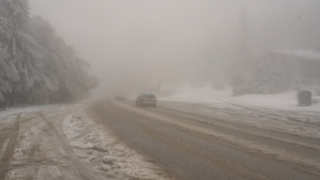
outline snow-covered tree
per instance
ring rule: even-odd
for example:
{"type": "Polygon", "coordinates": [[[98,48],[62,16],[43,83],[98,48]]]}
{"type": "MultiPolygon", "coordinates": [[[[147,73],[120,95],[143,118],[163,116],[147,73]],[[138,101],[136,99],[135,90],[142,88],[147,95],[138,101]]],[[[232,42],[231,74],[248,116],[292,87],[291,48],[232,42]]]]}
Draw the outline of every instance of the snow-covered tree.
{"type": "Polygon", "coordinates": [[[298,90],[300,88],[301,84],[301,74],[299,66],[298,59],[296,57],[292,56],[290,61],[289,62],[289,67],[288,67],[290,78],[290,89],[294,90],[298,90]]]}
{"type": "Polygon", "coordinates": [[[253,87],[255,92],[259,93],[268,94],[280,92],[282,88],[282,80],[281,75],[280,66],[277,55],[272,53],[269,53],[269,54],[265,56],[258,61],[257,62],[256,68],[254,71],[255,78],[253,87]]]}
{"type": "Polygon", "coordinates": [[[76,52],[72,47],[67,45],[65,41],[60,37],[55,34],[55,31],[49,23],[38,16],[34,16],[31,21],[31,26],[33,31],[32,35],[37,41],[42,46],[46,49],[46,55],[44,59],[44,74],[48,79],[42,83],[47,87],[46,90],[50,92],[53,92],[51,96],[51,101],[57,101],[80,98],[88,94],[89,90],[97,86],[97,80],[92,76],[88,72],[89,67],[89,63],[85,60],[77,56],[76,52]]]}
{"type": "Polygon", "coordinates": [[[4,94],[7,92],[11,92],[13,88],[12,86],[12,82],[19,80],[18,73],[16,69],[16,68],[10,60],[10,40],[12,36],[13,32],[12,33],[13,25],[13,24],[7,16],[6,14],[8,13],[6,7],[2,6],[3,2],[1,0],[0,3],[0,100],[4,100],[4,94]]]}
{"type": "Polygon", "coordinates": [[[301,77],[300,73],[300,69],[299,65],[298,60],[294,55],[290,54],[284,54],[278,53],[279,58],[278,60],[279,66],[279,70],[281,74],[280,79],[281,77],[282,85],[280,86],[282,91],[291,90],[295,90],[299,89],[300,85],[301,77]]]}
{"type": "Polygon", "coordinates": [[[18,74],[18,78],[12,79],[7,79],[8,83],[12,85],[10,96],[10,100],[7,98],[13,105],[15,101],[15,93],[21,92],[27,87],[22,84],[28,80],[28,72],[34,67],[27,67],[31,64],[27,61],[33,59],[32,57],[38,57],[42,55],[42,49],[29,33],[29,8],[27,0],[0,0],[1,14],[1,26],[7,28],[7,31],[3,31],[6,33],[0,33],[6,35],[6,39],[2,39],[2,43],[9,52],[9,57],[5,60],[9,67],[11,67],[10,72],[18,74]]]}
{"type": "Polygon", "coordinates": [[[13,102],[17,101],[21,103],[47,103],[55,101],[63,101],[76,99],[87,95],[90,90],[98,85],[98,80],[89,73],[89,63],[83,59],[79,57],[71,46],[67,45],[63,38],[56,35],[53,27],[46,21],[39,17],[30,18],[28,10],[28,0],[0,0],[0,99],[13,102]]]}

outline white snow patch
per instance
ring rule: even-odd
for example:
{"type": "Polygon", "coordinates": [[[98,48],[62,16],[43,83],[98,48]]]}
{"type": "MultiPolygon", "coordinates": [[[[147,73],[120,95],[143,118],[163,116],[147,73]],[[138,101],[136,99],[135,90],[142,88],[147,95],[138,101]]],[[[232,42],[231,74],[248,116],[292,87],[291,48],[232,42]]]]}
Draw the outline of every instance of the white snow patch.
{"type": "Polygon", "coordinates": [[[110,179],[156,179],[166,179],[159,175],[160,170],[152,164],[145,161],[143,157],[122,143],[113,135],[107,129],[102,127],[93,121],[93,119],[98,117],[91,117],[83,111],[77,111],[63,120],[63,130],[75,151],[82,161],[86,163],[91,167],[94,174],[100,174],[104,177],[108,177],[110,179]]]}
{"type": "Polygon", "coordinates": [[[30,149],[33,143],[33,141],[32,141],[35,137],[41,133],[41,131],[47,126],[43,123],[45,122],[40,122],[35,126],[30,129],[30,130],[19,136],[19,142],[17,147],[15,148],[14,159],[20,159],[26,156],[26,151],[27,153],[30,149]]]}
{"type": "MultiPolygon", "coordinates": [[[[266,95],[260,94],[250,94],[239,96],[233,96],[232,92],[230,88],[225,91],[219,91],[215,90],[210,86],[203,86],[205,87],[190,88],[186,88],[179,90],[182,92],[173,96],[162,98],[158,98],[159,100],[164,101],[190,102],[195,103],[201,103],[209,105],[220,106],[232,106],[232,104],[250,106],[269,107],[267,108],[286,110],[292,110],[309,111],[320,112],[320,103],[309,106],[298,106],[296,95],[298,91],[292,91],[284,93],[278,94],[270,94],[266,95]]],[[[318,96],[314,96],[315,99],[320,97],[318,96]]]]}
{"type": "Polygon", "coordinates": [[[56,106],[58,105],[43,105],[41,106],[32,106],[20,107],[12,108],[8,108],[4,111],[0,111],[0,118],[3,118],[4,117],[16,115],[20,113],[31,113],[36,111],[40,111],[46,109],[51,109],[56,106]]]}
{"type": "Polygon", "coordinates": [[[3,143],[0,147],[0,157],[2,157],[3,152],[4,154],[5,148],[6,148],[9,141],[9,137],[4,141],[3,142],[3,143]]]}
{"type": "Polygon", "coordinates": [[[159,102],[159,105],[187,112],[221,119],[228,121],[240,122],[257,127],[296,134],[302,136],[320,138],[320,104],[316,104],[308,107],[301,107],[297,106],[296,92],[292,91],[286,93],[270,95],[265,95],[255,94],[239,96],[232,96],[231,90],[219,91],[213,90],[210,86],[189,88],[182,89],[183,92],[171,97],[157,99],[162,100],[166,102],[159,102]]]}

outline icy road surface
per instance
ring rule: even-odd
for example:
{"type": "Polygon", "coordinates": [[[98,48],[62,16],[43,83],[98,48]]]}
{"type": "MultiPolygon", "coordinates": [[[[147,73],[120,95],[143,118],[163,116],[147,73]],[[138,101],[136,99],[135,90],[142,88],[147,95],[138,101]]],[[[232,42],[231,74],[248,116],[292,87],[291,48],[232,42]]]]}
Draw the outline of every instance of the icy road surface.
{"type": "Polygon", "coordinates": [[[158,108],[144,108],[136,107],[133,102],[105,102],[96,105],[95,110],[102,120],[104,125],[112,128],[115,133],[130,146],[153,160],[155,164],[165,168],[168,175],[179,179],[193,180],[197,179],[206,180],[218,179],[223,180],[227,179],[248,180],[299,180],[303,179],[314,180],[320,179],[320,157],[319,114],[310,113],[310,114],[296,112],[247,107],[214,107],[201,104],[174,102],[159,102],[158,108]]]}

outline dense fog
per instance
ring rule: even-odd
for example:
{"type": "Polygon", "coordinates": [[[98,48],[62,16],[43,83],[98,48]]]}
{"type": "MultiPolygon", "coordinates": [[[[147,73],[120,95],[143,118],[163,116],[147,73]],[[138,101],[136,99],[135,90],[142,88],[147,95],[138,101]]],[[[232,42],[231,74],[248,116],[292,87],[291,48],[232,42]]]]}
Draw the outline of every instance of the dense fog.
{"type": "Polygon", "coordinates": [[[78,54],[90,62],[93,72],[100,80],[100,87],[95,92],[98,96],[117,92],[131,92],[146,91],[160,83],[164,86],[177,86],[188,84],[228,83],[231,76],[243,62],[259,57],[265,52],[271,50],[292,50],[311,49],[320,50],[320,1],[316,0],[183,0],[96,0],[92,1],[84,0],[30,0],[31,15],[40,15],[51,23],[59,35],[65,38],[68,43],[74,46],[78,54]]]}

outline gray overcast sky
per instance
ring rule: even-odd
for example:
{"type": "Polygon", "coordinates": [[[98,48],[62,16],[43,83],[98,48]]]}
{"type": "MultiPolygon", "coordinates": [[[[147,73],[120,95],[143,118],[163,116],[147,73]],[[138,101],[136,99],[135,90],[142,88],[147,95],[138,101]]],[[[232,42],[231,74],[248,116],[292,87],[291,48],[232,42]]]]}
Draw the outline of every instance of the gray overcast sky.
{"type": "Polygon", "coordinates": [[[118,85],[142,84],[146,82],[155,85],[159,82],[172,83],[203,80],[208,81],[216,74],[211,71],[223,71],[238,57],[239,43],[239,36],[243,35],[241,29],[245,26],[250,53],[255,56],[264,51],[275,49],[306,49],[319,48],[320,37],[320,0],[314,0],[92,0],[30,0],[31,14],[38,14],[49,20],[59,35],[65,38],[68,43],[74,46],[78,53],[91,63],[93,71],[102,80],[102,90],[118,85]],[[241,16],[245,11],[246,21],[241,16]]]}

